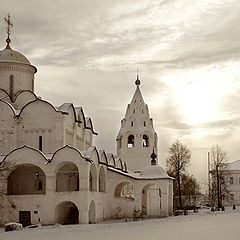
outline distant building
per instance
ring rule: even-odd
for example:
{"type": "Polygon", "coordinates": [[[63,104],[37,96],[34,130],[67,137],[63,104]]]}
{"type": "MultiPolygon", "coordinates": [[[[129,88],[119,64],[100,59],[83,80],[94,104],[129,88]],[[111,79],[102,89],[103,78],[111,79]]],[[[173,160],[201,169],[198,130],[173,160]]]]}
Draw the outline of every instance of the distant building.
{"type": "Polygon", "coordinates": [[[25,56],[11,48],[9,35],[6,48],[0,52],[0,167],[7,165],[7,169],[1,172],[0,191],[7,195],[0,195],[0,225],[11,221],[20,222],[26,225],[39,223],[46,224],[62,223],[60,224],[93,223],[111,218],[160,217],[172,215],[173,207],[173,179],[167,175],[166,171],[157,164],[156,156],[157,150],[157,135],[154,130],[152,121],[149,116],[147,105],[143,101],[139,87],[140,83],[138,78],[136,82],[137,88],[132,101],[128,108],[117,138],[117,157],[93,146],[93,137],[96,133],[91,119],[85,116],[83,109],[70,103],[65,103],[57,107],[35,95],[34,90],[34,85],[36,69],[25,56]]]}
{"type": "Polygon", "coordinates": [[[240,205],[240,160],[239,160],[229,163],[226,164],[226,173],[224,177],[224,180],[227,185],[230,196],[231,197],[226,197],[223,199],[224,205],[231,205],[235,204],[236,205],[240,205]]]}

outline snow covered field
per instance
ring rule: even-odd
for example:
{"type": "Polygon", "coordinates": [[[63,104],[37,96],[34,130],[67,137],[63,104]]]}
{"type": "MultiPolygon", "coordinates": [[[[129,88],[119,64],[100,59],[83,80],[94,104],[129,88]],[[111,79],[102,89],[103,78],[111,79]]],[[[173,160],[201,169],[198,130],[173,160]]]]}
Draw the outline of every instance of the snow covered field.
{"type": "Polygon", "coordinates": [[[48,226],[31,229],[25,229],[21,231],[9,232],[5,232],[0,228],[0,239],[3,240],[75,240],[124,240],[154,240],[191,240],[211,240],[236,240],[240,239],[240,211],[238,210],[234,211],[229,209],[225,212],[218,212],[212,213],[208,210],[195,214],[191,214],[187,216],[179,216],[160,219],[153,219],[138,221],[115,223],[104,223],[88,225],[64,225],[48,226]]]}

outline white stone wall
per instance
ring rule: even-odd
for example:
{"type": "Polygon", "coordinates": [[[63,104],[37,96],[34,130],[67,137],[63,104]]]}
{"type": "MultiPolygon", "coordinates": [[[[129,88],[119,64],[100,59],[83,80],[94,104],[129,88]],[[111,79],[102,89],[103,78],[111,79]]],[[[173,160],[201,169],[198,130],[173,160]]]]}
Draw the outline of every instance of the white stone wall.
{"type": "MultiPolygon", "coordinates": [[[[31,211],[31,223],[34,224],[39,222],[43,224],[51,224],[56,222],[56,210],[60,203],[67,202],[71,202],[78,208],[79,214],[79,223],[88,223],[92,217],[89,210],[91,205],[94,205],[94,222],[102,221],[106,219],[119,217],[124,218],[132,218],[134,210],[142,210],[142,192],[146,187],[154,185],[161,189],[161,211],[157,210],[156,206],[159,206],[160,202],[156,199],[149,199],[148,210],[147,216],[157,216],[159,217],[171,215],[169,203],[173,199],[168,196],[173,196],[169,192],[169,184],[172,184],[172,179],[167,179],[151,180],[137,179],[127,176],[117,170],[109,170],[105,164],[99,164],[100,158],[96,149],[92,148],[89,157],[91,160],[85,160],[79,151],[71,147],[67,146],[56,151],[48,163],[46,163],[47,160],[41,152],[32,148],[25,146],[12,152],[5,158],[4,163],[12,163],[13,168],[5,173],[5,178],[0,183],[0,188],[7,192],[7,178],[10,173],[19,166],[23,166],[29,164],[39,167],[46,174],[46,190],[45,194],[9,195],[7,197],[10,202],[6,198],[3,202],[5,211],[1,212],[2,223],[10,221],[19,221],[19,211],[31,211]],[[79,173],[79,191],[56,192],[56,178],[58,170],[63,166],[70,163],[76,165],[79,173]],[[115,196],[116,185],[123,182],[130,183],[134,186],[134,199],[121,198],[115,196]],[[96,170],[95,180],[96,187],[94,191],[90,191],[89,185],[90,169],[92,165],[96,170]],[[106,187],[104,192],[99,192],[99,177],[101,167],[104,171],[106,187]],[[13,204],[14,208],[10,207],[9,203],[13,204]]],[[[27,184],[34,183],[34,179],[29,179],[27,184]]]]}

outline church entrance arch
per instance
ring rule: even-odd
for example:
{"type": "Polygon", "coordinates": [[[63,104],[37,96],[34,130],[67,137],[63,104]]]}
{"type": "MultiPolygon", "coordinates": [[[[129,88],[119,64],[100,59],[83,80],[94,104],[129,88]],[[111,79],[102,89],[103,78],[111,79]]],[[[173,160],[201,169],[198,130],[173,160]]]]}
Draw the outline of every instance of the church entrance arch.
{"type": "Polygon", "coordinates": [[[91,201],[91,203],[89,209],[89,223],[91,224],[92,223],[96,223],[96,209],[94,201],[91,201]]]}
{"type": "Polygon", "coordinates": [[[79,211],[77,207],[74,203],[69,201],[65,201],[58,204],[55,211],[55,219],[57,223],[64,224],[78,224],[79,222],[79,211]]]}
{"type": "Polygon", "coordinates": [[[145,186],[142,191],[142,212],[143,216],[160,216],[161,214],[161,190],[158,185],[153,184],[149,184],[145,186]]]}

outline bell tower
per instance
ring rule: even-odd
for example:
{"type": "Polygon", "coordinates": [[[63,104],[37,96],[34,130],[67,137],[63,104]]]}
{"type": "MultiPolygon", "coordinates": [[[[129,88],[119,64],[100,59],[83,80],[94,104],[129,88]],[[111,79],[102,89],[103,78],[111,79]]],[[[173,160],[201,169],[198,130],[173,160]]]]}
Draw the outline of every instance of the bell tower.
{"type": "Polygon", "coordinates": [[[128,104],[125,116],[122,120],[120,129],[116,140],[117,142],[117,156],[123,161],[127,163],[128,169],[136,172],[140,172],[144,168],[149,165],[150,160],[150,156],[154,149],[157,154],[157,135],[154,129],[153,122],[152,118],[150,118],[148,107],[145,103],[140,90],[140,82],[141,84],[137,73],[137,78],[135,82],[136,86],[135,92],[130,104],[128,104]]]}

